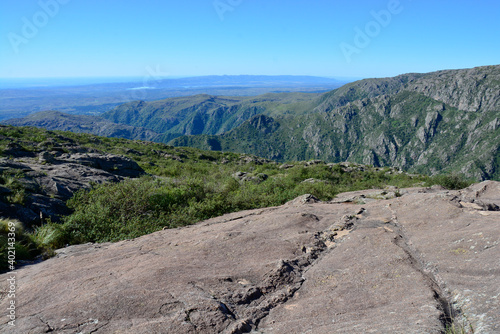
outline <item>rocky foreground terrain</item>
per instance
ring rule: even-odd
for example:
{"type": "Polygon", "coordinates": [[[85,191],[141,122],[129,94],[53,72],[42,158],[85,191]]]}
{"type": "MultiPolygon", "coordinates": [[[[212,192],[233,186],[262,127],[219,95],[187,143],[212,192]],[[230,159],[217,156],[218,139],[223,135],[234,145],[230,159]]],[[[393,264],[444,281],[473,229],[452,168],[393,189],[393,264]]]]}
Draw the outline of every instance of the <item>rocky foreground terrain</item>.
{"type": "MultiPolygon", "coordinates": [[[[16,327],[9,326],[7,316],[0,317],[0,332],[5,333],[376,333],[442,333],[452,322],[474,333],[500,333],[500,182],[487,181],[460,191],[448,191],[438,187],[426,188],[371,190],[340,194],[332,202],[320,202],[310,195],[300,197],[282,206],[229,214],[188,227],[161,231],[135,239],[115,243],[78,245],[60,249],[56,258],[17,270],[16,327]]],[[[11,274],[0,275],[1,296],[0,309],[5,311],[8,305],[7,280],[11,274]]]]}

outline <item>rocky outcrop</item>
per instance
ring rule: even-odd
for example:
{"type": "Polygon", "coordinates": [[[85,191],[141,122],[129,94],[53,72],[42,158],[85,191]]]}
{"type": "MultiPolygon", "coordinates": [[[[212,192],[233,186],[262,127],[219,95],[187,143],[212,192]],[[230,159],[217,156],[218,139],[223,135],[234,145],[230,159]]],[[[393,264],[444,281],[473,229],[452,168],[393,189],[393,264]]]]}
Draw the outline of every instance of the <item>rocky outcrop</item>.
{"type": "Polygon", "coordinates": [[[23,153],[18,149],[20,157],[12,159],[0,158],[0,169],[3,173],[16,172],[15,180],[23,190],[22,197],[17,200],[18,203],[9,203],[5,198],[8,194],[0,195],[0,217],[20,220],[27,228],[43,222],[45,218],[49,218],[53,221],[58,221],[61,216],[70,213],[65,203],[77,190],[89,188],[92,183],[99,184],[109,182],[117,182],[126,177],[137,177],[145,173],[133,160],[122,156],[92,152],[86,152],[85,148],[77,147],[60,149],[55,148],[51,151],[42,151],[37,153],[38,157],[32,152],[23,153]],[[72,151],[75,153],[62,153],[66,151],[72,151]]]}
{"type": "MultiPolygon", "coordinates": [[[[16,271],[16,328],[11,327],[6,316],[0,317],[0,332],[5,333],[243,333],[440,333],[454,320],[477,333],[496,333],[500,331],[499,271],[500,233],[499,219],[500,183],[488,181],[461,191],[447,191],[441,188],[399,189],[396,197],[377,198],[372,190],[341,194],[332,202],[322,203],[312,196],[306,195],[279,207],[239,212],[208,220],[193,226],[158,232],[135,239],[116,243],[78,245],[59,250],[57,257],[16,271]]],[[[0,310],[7,310],[9,299],[4,293],[0,301],[0,310]]],[[[1,289],[6,292],[8,273],[0,276],[1,289]]]]}
{"type": "Polygon", "coordinates": [[[427,75],[411,81],[405,90],[419,92],[435,100],[441,101],[458,109],[471,112],[484,111],[496,111],[500,110],[500,95],[498,91],[498,80],[500,77],[500,66],[487,66],[468,69],[449,71],[441,71],[433,73],[433,75],[427,75]]]}
{"type": "Polygon", "coordinates": [[[277,122],[272,118],[261,114],[261,115],[254,116],[254,117],[248,120],[250,126],[252,126],[256,130],[265,134],[271,133],[275,131],[279,128],[280,124],[277,122]]]}
{"type": "Polygon", "coordinates": [[[268,175],[267,175],[263,173],[257,173],[257,174],[242,172],[240,171],[233,174],[232,175],[233,178],[242,183],[247,182],[252,182],[258,184],[259,184],[268,179],[268,175]]]}
{"type": "Polygon", "coordinates": [[[106,171],[120,176],[129,177],[138,177],[145,172],[141,169],[136,162],[129,158],[117,155],[110,154],[88,153],[78,153],[74,154],[63,154],[53,161],[59,163],[72,163],[106,171]]]}

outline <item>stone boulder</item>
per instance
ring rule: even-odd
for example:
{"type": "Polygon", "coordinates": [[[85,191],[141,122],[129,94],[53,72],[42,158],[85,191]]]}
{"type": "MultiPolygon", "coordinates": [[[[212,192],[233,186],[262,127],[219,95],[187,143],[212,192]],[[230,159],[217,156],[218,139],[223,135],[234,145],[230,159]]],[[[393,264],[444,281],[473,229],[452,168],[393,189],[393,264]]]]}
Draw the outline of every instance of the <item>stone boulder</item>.
{"type": "Polygon", "coordinates": [[[256,174],[238,171],[232,174],[232,177],[241,183],[244,182],[252,182],[256,184],[259,184],[263,182],[268,179],[269,175],[262,173],[258,173],[256,174]]]}

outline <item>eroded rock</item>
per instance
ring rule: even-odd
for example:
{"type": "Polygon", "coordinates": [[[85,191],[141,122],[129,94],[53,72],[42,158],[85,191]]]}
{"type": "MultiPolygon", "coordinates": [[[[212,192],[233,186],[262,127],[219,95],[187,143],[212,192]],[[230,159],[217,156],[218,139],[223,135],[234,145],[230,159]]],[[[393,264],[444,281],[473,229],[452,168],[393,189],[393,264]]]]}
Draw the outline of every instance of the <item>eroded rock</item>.
{"type": "MultiPolygon", "coordinates": [[[[98,184],[121,181],[126,177],[137,177],[145,173],[132,159],[115,155],[94,153],[63,153],[63,151],[55,151],[51,152],[43,151],[36,157],[30,158],[25,156],[19,159],[0,158],[0,170],[5,171],[11,170],[16,173],[16,178],[26,192],[23,205],[3,203],[0,207],[0,217],[18,219],[28,228],[43,222],[45,218],[49,218],[53,221],[58,221],[60,216],[69,212],[64,202],[70,198],[77,190],[89,188],[92,183],[98,184]]],[[[83,151],[80,147],[68,146],[64,150],[83,151]]],[[[6,189],[0,196],[9,195],[6,189]]]]}

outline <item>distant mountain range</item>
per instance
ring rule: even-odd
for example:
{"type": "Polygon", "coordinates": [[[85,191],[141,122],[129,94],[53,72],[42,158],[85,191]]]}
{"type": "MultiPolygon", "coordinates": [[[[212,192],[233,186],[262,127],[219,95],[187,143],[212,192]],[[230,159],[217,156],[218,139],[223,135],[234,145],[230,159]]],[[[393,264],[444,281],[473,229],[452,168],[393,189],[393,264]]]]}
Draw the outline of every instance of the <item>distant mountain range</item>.
{"type": "Polygon", "coordinates": [[[86,114],[97,115],[121,104],[137,100],[151,101],[171,97],[187,96],[199,94],[242,96],[249,96],[263,94],[271,92],[325,92],[338,87],[353,80],[340,80],[329,78],[306,76],[260,76],[252,75],[222,76],[208,76],[166,79],[158,77],[155,70],[149,69],[149,73],[142,78],[131,78],[129,82],[120,81],[118,82],[102,83],[102,79],[94,79],[98,83],[90,84],[75,84],[89,81],[76,80],[40,80],[32,82],[40,86],[26,87],[19,87],[20,84],[27,85],[25,81],[14,80],[10,83],[4,79],[0,80],[0,120],[16,117],[23,117],[39,111],[54,110],[75,114],[86,114]]]}
{"type": "Polygon", "coordinates": [[[39,126],[51,129],[60,129],[111,136],[167,142],[176,146],[190,146],[198,148],[249,153],[280,161],[319,159],[332,162],[349,161],[380,166],[390,165],[421,173],[460,172],[477,179],[500,179],[500,65],[460,70],[450,70],[424,74],[405,74],[393,78],[369,79],[353,82],[325,94],[288,93],[268,94],[250,97],[228,97],[205,95],[173,98],[151,102],[136,101],[123,104],[97,117],[65,115],[55,112],[38,113],[22,119],[8,120],[6,124],[39,126]]]}

